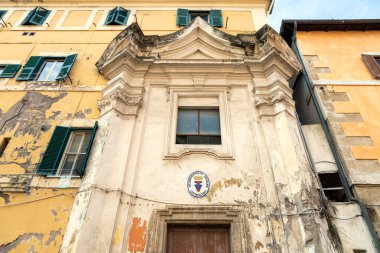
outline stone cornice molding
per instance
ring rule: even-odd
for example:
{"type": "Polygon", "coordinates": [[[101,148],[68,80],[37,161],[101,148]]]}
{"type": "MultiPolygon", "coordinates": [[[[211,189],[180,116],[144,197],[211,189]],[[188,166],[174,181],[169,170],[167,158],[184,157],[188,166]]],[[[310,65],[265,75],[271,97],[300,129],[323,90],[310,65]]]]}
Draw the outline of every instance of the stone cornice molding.
{"type": "Polygon", "coordinates": [[[113,78],[117,73],[116,69],[127,71],[142,76],[152,63],[168,66],[173,65],[184,64],[189,65],[194,64],[207,66],[214,65],[234,65],[239,64],[271,66],[273,58],[277,58],[278,69],[287,68],[286,79],[289,79],[301,69],[301,67],[292,51],[278,33],[269,26],[267,24],[254,34],[246,34],[230,35],[212,27],[206,22],[200,18],[196,18],[187,26],[178,31],[171,34],[160,36],[145,36],[136,22],[129,26],[123,31],[112,41],[96,64],[99,71],[108,78],[113,78]]]}

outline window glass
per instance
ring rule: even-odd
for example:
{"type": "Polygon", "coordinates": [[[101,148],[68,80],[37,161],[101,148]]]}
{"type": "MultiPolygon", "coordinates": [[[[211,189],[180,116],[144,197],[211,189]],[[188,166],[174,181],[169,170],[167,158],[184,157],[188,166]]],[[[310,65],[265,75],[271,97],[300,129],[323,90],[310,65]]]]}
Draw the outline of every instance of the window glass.
{"type": "Polygon", "coordinates": [[[86,151],[88,147],[91,137],[91,131],[73,131],[72,133],[62,160],[61,169],[56,173],[59,175],[78,175],[77,171],[78,171],[82,168],[86,155],[86,151]]]}
{"type": "Polygon", "coordinates": [[[209,12],[202,12],[190,11],[190,19],[191,21],[197,17],[199,16],[200,17],[207,22],[208,22],[209,16],[209,12]]]}
{"type": "Polygon", "coordinates": [[[197,134],[198,130],[198,111],[196,110],[188,110],[180,109],[178,112],[177,134],[197,134]]]}
{"type": "Polygon", "coordinates": [[[217,110],[200,110],[200,134],[220,135],[220,128],[219,115],[219,111],[217,110]]]}
{"type": "Polygon", "coordinates": [[[40,81],[55,81],[63,65],[63,61],[46,60],[42,68],[37,80],[40,81]]]}
{"type": "Polygon", "coordinates": [[[0,66],[0,76],[2,74],[5,68],[6,67],[0,66]]]}
{"type": "Polygon", "coordinates": [[[378,66],[380,67],[380,57],[376,57],[375,60],[378,66]]]}
{"type": "Polygon", "coordinates": [[[221,144],[220,123],[219,110],[215,109],[179,109],[178,112],[176,143],[177,144],[209,144],[216,145],[221,144]]]}

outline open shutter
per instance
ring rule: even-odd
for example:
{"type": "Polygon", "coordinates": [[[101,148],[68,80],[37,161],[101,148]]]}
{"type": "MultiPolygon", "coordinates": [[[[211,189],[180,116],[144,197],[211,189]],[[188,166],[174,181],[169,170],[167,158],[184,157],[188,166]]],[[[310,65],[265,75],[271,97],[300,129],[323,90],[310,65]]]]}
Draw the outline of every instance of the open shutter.
{"type": "Polygon", "coordinates": [[[189,13],[188,9],[178,9],[177,11],[177,15],[176,24],[179,26],[186,26],[189,22],[189,13]]]}
{"type": "Polygon", "coordinates": [[[57,126],[54,131],[48,145],[46,150],[37,168],[37,174],[44,175],[51,175],[55,174],[60,162],[61,157],[66,145],[70,135],[71,129],[67,127],[57,126]]]}
{"type": "Polygon", "coordinates": [[[42,7],[38,7],[35,13],[31,18],[29,22],[32,24],[37,25],[43,25],[44,22],[47,18],[51,11],[43,8],[42,7]]]}
{"type": "Polygon", "coordinates": [[[61,80],[65,79],[68,75],[71,69],[73,64],[74,64],[76,57],[77,59],[77,54],[73,54],[68,56],[67,56],[63,63],[63,65],[60,71],[60,72],[57,77],[56,80],[61,80]]]}
{"type": "Polygon", "coordinates": [[[34,9],[30,11],[29,12],[25,19],[23,20],[22,25],[26,25],[28,24],[30,19],[34,14],[36,12],[37,8],[34,9]]]}
{"type": "Polygon", "coordinates": [[[10,78],[14,77],[18,70],[20,69],[21,65],[19,64],[8,64],[0,75],[0,78],[10,78]]]}
{"type": "Polygon", "coordinates": [[[117,7],[108,12],[108,15],[105,22],[105,25],[109,25],[112,24],[112,23],[114,20],[118,8],[117,7]]]}
{"type": "Polygon", "coordinates": [[[362,54],[362,57],[365,63],[369,69],[371,73],[376,77],[374,78],[380,78],[380,67],[378,63],[376,61],[375,56],[371,55],[362,54]]]}
{"type": "Polygon", "coordinates": [[[119,7],[115,18],[114,22],[121,25],[125,25],[127,22],[129,15],[130,11],[125,9],[121,7],[119,7]]]}
{"type": "Polygon", "coordinates": [[[39,70],[44,60],[44,57],[40,56],[31,56],[26,63],[21,72],[16,79],[16,80],[20,81],[33,80],[35,79],[39,70]]]}
{"type": "Polygon", "coordinates": [[[211,10],[210,13],[210,25],[214,27],[223,27],[223,23],[222,14],[221,10],[211,10]]]}
{"type": "Polygon", "coordinates": [[[83,176],[86,168],[87,163],[90,153],[91,149],[95,136],[98,126],[98,122],[96,121],[94,125],[94,127],[92,131],[90,140],[88,146],[86,150],[86,155],[83,164],[81,168],[79,168],[79,171],[77,171],[80,176],[83,176]]]}

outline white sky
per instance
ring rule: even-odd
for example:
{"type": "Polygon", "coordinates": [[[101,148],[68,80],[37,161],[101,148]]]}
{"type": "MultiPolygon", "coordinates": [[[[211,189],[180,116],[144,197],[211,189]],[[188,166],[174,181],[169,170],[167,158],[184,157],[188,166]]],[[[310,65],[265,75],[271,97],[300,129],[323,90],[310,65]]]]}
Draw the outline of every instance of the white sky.
{"type": "Polygon", "coordinates": [[[282,19],[380,19],[380,0],[275,0],[274,8],[272,13],[269,17],[269,25],[278,31],[279,31],[282,19]]]}

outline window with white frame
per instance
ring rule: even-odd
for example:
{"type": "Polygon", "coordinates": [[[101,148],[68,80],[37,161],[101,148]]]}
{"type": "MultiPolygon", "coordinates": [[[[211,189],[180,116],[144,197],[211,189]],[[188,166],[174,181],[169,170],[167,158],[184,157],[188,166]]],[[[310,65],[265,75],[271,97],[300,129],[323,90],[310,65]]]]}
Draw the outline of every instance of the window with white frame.
{"type": "Polygon", "coordinates": [[[60,72],[63,65],[64,59],[48,59],[44,61],[43,65],[40,70],[40,73],[38,74],[37,81],[55,81],[57,78],[60,72]]]}
{"type": "Polygon", "coordinates": [[[57,171],[57,175],[68,175],[75,176],[79,175],[80,168],[82,168],[85,160],[87,150],[91,137],[91,130],[86,131],[71,131],[71,135],[65,150],[62,157],[60,166],[57,171]]]}

